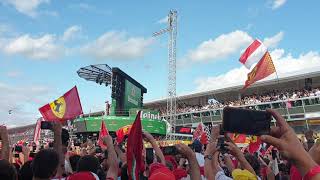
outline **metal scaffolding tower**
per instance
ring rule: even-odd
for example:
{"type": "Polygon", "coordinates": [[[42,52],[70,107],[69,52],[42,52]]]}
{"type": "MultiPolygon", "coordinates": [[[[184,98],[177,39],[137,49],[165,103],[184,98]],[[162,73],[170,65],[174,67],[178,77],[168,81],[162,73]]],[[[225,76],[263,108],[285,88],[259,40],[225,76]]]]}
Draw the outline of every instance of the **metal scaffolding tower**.
{"type": "Polygon", "coordinates": [[[167,119],[171,126],[172,126],[171,133],[167,134],[167,139],[172,140],[176,138],[170,134],[175,132],[176,120],[176,48],[177,26],[177,11],[175,10],[170,10],[170,11],[168,15],[168,27],[159,31],[154,33],[153,36],[158,36],[163,34],[167,32],[169,33],[168,50],[168,92],[167,103],[167,119]]]}

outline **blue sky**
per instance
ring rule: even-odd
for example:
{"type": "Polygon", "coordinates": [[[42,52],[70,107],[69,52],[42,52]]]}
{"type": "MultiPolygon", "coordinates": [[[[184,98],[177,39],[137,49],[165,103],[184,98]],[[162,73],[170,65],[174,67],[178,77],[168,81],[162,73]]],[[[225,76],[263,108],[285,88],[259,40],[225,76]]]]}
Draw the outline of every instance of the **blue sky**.
{"type": "Polygon", "coordinates": [[[177,94],[182,94],[219,88],[236,84],[243,84],[248,72],[238,61],[241,52],[256,38],[261,39],[268,47],[280,76],[296,71],[310,71],[320,66],[319,43],[320,26],[317,22],[320,16],[318,9],[320,2],[315,0],[302,3],[298,1],[275,0],[255,1],[202,1],[198,3],[191,1],[128,1],[124,3],[119,3],[93,0],[89,1],[78,1],[36,0],[29,2],[22,0],[0,0],[0,60],[1,64],[0,77],[0,117],[3,122],[11,126],[33,123],[39,115],[38,108],[58,97],[77,84],[83,106],[84,112],[103,110],[105,100],[110,100],[110,89],[82,79],[77,76],[76,72],[79,68],[87,65],[105,63],[113,67],[119,67],[147,87],[148,91],[144,99],[148,101],[161,98],[166,96],[167,82],[167,35],[152,38],[152,33],[166,27],[166,23],[161,23],[171,9],[178,10],[177,71],[177,94]],[[14,109],[13,114],[8,115],[8,109],[14,109]]]}

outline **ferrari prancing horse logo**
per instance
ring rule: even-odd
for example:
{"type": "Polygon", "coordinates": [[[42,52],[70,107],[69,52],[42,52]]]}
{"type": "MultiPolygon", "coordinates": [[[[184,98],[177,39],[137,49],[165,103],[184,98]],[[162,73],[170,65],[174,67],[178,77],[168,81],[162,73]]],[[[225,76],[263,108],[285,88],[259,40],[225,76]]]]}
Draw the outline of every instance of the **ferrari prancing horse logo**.
{"type": "Polygon", "coordinates": [[[56,100],[50,103],[50,106],[52,111],[55,116],[61,119],[61,117],[62,119],[64,115],[66,110],[66,103],[64,97],[61,97],[56,100]]]}

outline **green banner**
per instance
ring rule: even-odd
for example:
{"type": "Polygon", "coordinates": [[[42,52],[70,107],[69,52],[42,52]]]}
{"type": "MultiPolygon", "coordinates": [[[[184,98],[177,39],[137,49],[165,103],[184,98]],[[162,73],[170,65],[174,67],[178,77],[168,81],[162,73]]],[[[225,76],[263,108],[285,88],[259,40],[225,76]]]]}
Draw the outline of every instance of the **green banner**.
{"type": "MultiPolygon", "coordinates": [[[[90,117],[77,119],[77,121],[85,121],[86,128],[86,132],[99,132],[100,130],[101,121],[104,120],[107,128],[108,130],[113,132],[124,126],[129,125],[130,125],[134,122],[135,118],[135,116],[124,117],[114,116],[101,116],[97,117],[90,117]]],[[[144,130],[150,133],[152,133],[164,135],[166,134],[166,125],[165,121],[149,119],[147,118],[143,118],[141,119],[142,125],[144,130]]]]}
{"type": "Polygon", "coordinates": [[[129,110],[132,108],[141,108],[142,104],[141,99],[141,89],[137,87],[127,80],[125,80],[125,84],[124,101],[124,110],[130,111],[129,110]]]}

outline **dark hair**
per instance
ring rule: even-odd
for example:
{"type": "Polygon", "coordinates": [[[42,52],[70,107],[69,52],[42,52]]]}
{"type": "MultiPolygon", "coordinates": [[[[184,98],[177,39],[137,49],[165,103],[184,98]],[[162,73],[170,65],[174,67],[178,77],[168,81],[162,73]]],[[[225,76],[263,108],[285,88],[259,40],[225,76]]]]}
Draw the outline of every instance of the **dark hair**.
{"type": "Polygon", "coordinates": [[[0,179],[12,180],[16,180],[17,178],[17,172],[15,167],[6,160],[0,160],[0,179]]]}
{"type": "Polygon", "coordinates": [[[81,157],[79,161],[78,162],[77,168],[77,172],[89,171],[94,173],[97,174],[97,171],[99,167],[99,160],[94,156],[90,155],[86,155],[82,157],[81,157]]]}
{"type": "Polygon", "coordinates": [[[34,177],[39,178],[49,178],[55,175],[56,172],[59,164],[59,156],[57,152],[55,150],[51,149],[45,149],[38,152],[33,160],[32,165],[32,169],[34,177]]]}
{"type": "Polygon", "coordinates": [[[19,172],[19,179],[22,180],[32,180],[33,176],[32,168],[31,163],[32,165],[32,161],[27,161],[21,168],[19,172]]]}
{"type": "Polygon", "coordinates": [[[259,160],[255,156],[248,153],[246,155],[245,153],[245,158],[252,167],[257,175],[261,174],[260,173],[260,165],[259,160]]]}
{"type": "Polygon", "coordinates": [[[77,170],[77,164],[79,161],[81,157],[80,155],[72,155],[74,156],[70,156],[69,159],[70,164],[73,172],[76,172],[77,170]]]}

